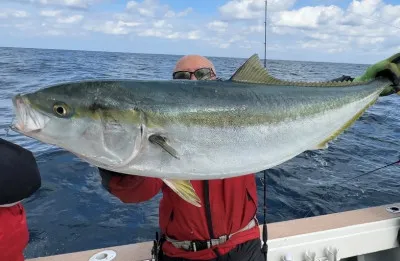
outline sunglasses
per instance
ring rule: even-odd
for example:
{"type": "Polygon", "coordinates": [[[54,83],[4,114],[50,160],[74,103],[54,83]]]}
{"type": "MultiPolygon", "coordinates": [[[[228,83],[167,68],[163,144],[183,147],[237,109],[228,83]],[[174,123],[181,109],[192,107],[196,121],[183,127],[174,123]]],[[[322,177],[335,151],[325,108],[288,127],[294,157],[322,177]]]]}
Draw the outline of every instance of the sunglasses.
{"type": "Polygon", "coordinates": [[[216,75],[215,74],[211,68],[199,68],[193,72],[187,71],[177,71],[173,73],[173,79],[190,79],[193,73],[197,80],[208,80],[212,77],[216,75]]]}

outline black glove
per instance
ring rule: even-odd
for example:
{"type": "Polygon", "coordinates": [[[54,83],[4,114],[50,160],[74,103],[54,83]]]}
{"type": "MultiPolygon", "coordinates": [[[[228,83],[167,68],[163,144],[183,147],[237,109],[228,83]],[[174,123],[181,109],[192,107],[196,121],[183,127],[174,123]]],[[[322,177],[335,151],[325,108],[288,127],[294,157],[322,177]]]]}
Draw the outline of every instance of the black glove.
{"type": "Polygon", "coordinates": [[[363,81],[379,77],[384,77],[389,79],[392,83],[392,85],[387,86],[380,96],[384,96],[400,92],[400,52],[386,59],[369,66],[363,75],[357,77],[352,81],[363,81]]]}
{"type": "Polygon", "coordinates": [[[35,158],[31,152],[15,144],[0,138],[0,205],[15,203],[29,197],[37,191],[41,186],[41,179],[39,170],[35,158]]]}

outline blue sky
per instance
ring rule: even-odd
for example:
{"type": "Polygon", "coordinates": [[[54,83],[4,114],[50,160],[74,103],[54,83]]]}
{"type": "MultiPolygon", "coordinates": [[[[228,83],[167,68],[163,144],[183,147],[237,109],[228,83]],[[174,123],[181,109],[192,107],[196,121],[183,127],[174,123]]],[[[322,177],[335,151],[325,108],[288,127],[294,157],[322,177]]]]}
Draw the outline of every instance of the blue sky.
{"type": "MultiPolygon", "coordinates": [[[[248,57],[255,53],[264,56],[263,0],[205,0],[197,1],[171,0],[140,0],[134,1],[100,0],[0,0],[0,46],[111,51],[126,52],[180,54],[196,53],[207,56],[248,57]]],[[[385,58],[400,50],[400,2],[393,0],[269,0],[268,5],[267,58],[273,59],[323,61],[360,63],[372,63],[385,58]]]]}

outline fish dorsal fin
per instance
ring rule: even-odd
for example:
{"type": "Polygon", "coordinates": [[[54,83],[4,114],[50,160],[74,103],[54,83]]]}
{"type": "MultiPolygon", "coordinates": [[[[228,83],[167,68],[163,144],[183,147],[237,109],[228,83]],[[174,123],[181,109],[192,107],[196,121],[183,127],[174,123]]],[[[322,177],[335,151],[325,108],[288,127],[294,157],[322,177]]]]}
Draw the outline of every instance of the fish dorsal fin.
{"type": "Polygon", "coordinates": [[[234,82],[256,83],[269,84],[275,83],[279,80],[269,75],[269,74],[265,68],[261,66],[261,62],[257,54],[253,54],[232,76],[230,80],[234,82]]]}

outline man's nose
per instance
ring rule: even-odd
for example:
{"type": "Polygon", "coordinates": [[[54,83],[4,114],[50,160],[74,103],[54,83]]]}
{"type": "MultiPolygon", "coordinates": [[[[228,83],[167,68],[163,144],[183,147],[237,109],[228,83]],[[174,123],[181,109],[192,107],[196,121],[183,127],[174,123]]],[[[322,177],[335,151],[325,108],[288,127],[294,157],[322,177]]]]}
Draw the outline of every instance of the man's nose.
{"type": "Polygon", "coordinates": [[[190,80],[197,80],[197,79],[193,73],[190,78],[190,80]]]}

